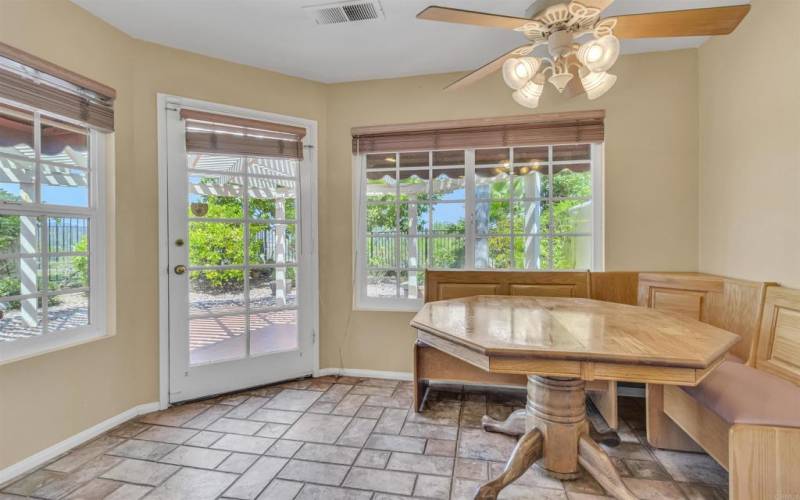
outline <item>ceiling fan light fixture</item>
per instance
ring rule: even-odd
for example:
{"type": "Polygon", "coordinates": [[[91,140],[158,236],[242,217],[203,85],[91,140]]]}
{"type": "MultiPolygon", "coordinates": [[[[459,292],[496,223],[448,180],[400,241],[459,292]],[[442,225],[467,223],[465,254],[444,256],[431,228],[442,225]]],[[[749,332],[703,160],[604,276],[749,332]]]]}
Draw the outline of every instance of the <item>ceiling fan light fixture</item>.
{"type": "Polygon", "coordinates": [[[514,99],[525,107],[536,107],[544,85],[549,81],[560,92],[572,97],[586,92],[589,99],[596,99],[602,96],[615,84],[617,77],[608,72],[620,56],[620,39],[679,37],[728,34],[733,32],[750,10],[750,4],[657,12],[647,12],[600,19],[602,12],[615,0],[536,0],[523,17],[518,17],[437,6],[430,6],[416,15],[418,19],[488,27],[509,29],[523,33],[529,42],[507,52],[447,86],[447,90],[462,88],[502,68],[504,80],[513,91],[514,99]],[[584,44],[580,42],[585,35],[592,38],[584,44]],[[540,58],[532,57],[536,49],[546,49],[538,51],[540,58]]]}
{"type": "Polygon", "coordinates": [[[563,92],[573,77],[573,74],[568,72],[563,72],[554,74],[547,80],[555,86],[559,93],[563,93],[563,92]]]}
{"type": "Polygon", "coordinates": [[[592,72],[585,69],[581,69],[580,74],[581,82],[587,95],[588,99],[593,100],[600,97],[613,87],[617,79],[617,76],[606,72],[592,72]]]}
{"type": "Polygon", "coordinates": [[[511,88],[517,90],[525,86],[534,76],[538,70],[541,64],[540,60],[534,57],[524,57],[520,58],[510,58],[505,61],[503,65],[502,72],[505,83],[511,88]]]}
{"type": "Polygon", "coordinates": [[[513,91],[512,96],[513,100],[524,107],[535,108],[539,105],[539,99],[543,92],[544,86],[541,84],[534,83],[533,81],[530,81],[520,89],[513,91]]]}
{"type": "Polygon", "coordinates": [[[619,57],[620,49],[620,44],[618,39],[612,35],[606,35],[583,44],[578,50],[577,57],[581,63],[593,72],[604,72],[610,69],[619,57]]]}
{"type": "Polygon", "coordinates": [[[602,47],[598,44],[591,44],[586,54],[586,61],[591,63],[595,63],[599,61],[602,57],[604,55],[604,51],[602,47]]]}

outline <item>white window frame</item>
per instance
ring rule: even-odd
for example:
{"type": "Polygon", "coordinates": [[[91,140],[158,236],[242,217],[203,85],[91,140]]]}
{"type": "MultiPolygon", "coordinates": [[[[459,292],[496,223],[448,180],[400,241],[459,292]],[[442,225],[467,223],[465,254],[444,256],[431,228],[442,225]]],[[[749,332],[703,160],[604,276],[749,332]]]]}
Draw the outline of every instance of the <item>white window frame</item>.
{"type": "MultiPolygon", "coordinates": [[[[71,124],[89,129],[88,139],[89,207],[81,207],[36,203],[0,202],[0,214],[8,215],[83,217],[89,219],[89,286],[84,288],[64,290],[63,294],[89,292],[89,325],[53,332],[46,332],[46,307],[42,309],[43,323],[43,333],[39,336],[7,342],[0,342],[0,365],[80,344],[112,335],[108,328],[109,314],[109,295],[108,284],[109,276],[107,251],[108,211],[107,201],[109,157],[113,134],[101,132],[77,121],[9,100],[0,98],[0,103],[34,113],[36,130],[40,125],[40,116],[46,116],[71,124]]],[[[35,160],[31,161],[35,166],[37,200],[40,195],[40,166],[50,164],[41,162],[37,143],[35,160]]],[[[45,225],[41,231],[40,242],[42,246],[40,254],[42,261],[48,258],[49,252],[45,247],[47,230],[45,225]]],[[[38,290],[35,294],[14,297],[28,297],[51,296],[46,291],[38,290]]],[[[46,287],[47,276],[43,273],[42,279],[46,287]]]]}
{"type": "MultiPolygon", "coordinates": [[[[368,154],[393,154],[397,151],[384,152],[370,151],[370,153],[353,154],[353,191],[355,195],[353,205],[353,256],[354,262],[353,285],[353,310],[374,311],[418,311],[424,301],[424,296],[416,299],[400,298],[379,298],[367,296],[367,256],[364,250],[367,236],[366,225],[366,159],[368,154]]],[[[592,246],[591,266],[588,270],[597,272],[604,271],[604,202],[603,198],[604,170],[604,144],[591,144],[591,170],[592,193],[591,230],[592,246]]],[[[475,268],[475,245],[476,241],[475,220],[476,199],[474,186],[475,158],[475,150],[496,149],[491,147],[463,148],[465,152],[465,266],[459,270],[502,271],[525,271],[519,268],[503,269],[475,268]]],[[[560,144],[550,144],[551,151],[547,162],[549,172],[553,172],[548,166],[555,164],[567,164],[571,161],[552,162],[552,148],[560,144]]],[[[540,270],[550,272],[567,272],[575,270],[540,270]]],[[[519,145],[508,149],[527,147],[519,145]]],[[[565,236],[573,235],[568,232],[565,236]]]]}

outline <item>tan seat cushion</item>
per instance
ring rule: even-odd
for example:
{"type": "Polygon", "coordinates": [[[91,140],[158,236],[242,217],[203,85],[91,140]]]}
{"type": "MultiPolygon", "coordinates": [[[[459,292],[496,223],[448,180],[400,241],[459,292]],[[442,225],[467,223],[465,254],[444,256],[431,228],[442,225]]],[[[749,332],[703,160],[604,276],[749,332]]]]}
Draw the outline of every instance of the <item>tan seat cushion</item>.
{"type": "Polygon", "coordinates": [[[737,362],[725,361],[711,373],[697,387],[683,387],[684,391],[729,423],[800,427],[800,387],[784,379],[737,362]]]}
{"type": "Polygon", "coordinates": [[[745,360],[743,360],[737,356],[729,352],[725,355],[725,361],[735,362],[736,363],[743,364],[745,360]]]}

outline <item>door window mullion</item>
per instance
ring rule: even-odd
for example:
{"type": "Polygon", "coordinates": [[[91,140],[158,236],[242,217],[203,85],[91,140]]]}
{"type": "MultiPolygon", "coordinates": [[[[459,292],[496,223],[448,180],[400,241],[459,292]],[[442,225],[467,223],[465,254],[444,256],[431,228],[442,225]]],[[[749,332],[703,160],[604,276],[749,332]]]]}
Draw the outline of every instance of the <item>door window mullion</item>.
{"type": "Polygon", "coordinates": [[[250,234],[249,185],[249,180],[248,157],[242,157],[243,183],[242,195],[243,213],[244,220],[243,225],[243,240],[244,244],[243,255],[243,292],[245,340],[245,358],[251,357],[250,307],[249,278],[250,244],[249,240],[250,234]]]}
{"type": "Polygon", "coordinates": [[[516,239],[514,223],[514,198],[513,200],[514,180],[515,148],[511,147],[509,150],[509,169],[507,179],[507,185],[506,200],[508,203],[509,231],[511,236],[509,239],[509,268],[513,269],[517,268],[516,263],[516,257],[515,253],[516,239]]]}
{"type": "Polygon", "coordinates": [[[400,292],[401,283],[400,278],[400,240],[399,236],[400,232],[401,193],[400,186],[401,181],[400,174],[400,163],[399,154],[395,153],[395,198],[394,202],[395,214],[395,219],[393,240],[394,250],[395,295],[395,297],[399,299],[401,295],[400,292]]]}
{"type": "Polygon", "coordinates": [[[474,269],[475,265],[476,229],[475,225],[476,221],[475,212],[476,207],[475,194],[476,187],[475,170],[475,148],[465,149],[465,219],[465,267],[468,269],[474,269]]]}
{"type": "MultiPolygon", "coordinates": [[[[49,268],[49,217],[45,215],[40,218],[40,228],[41,234],[39,238],[39,243],[43,246],[40,250],[40,260],[39,264],[41,272],[41,280],[40,289],[37,290],[41,301],[41,332],[43,335],[47,334],[49,328],[48,321],[48,314],[49,268]]],[[[34,156],[35,160],[34,165],[34,199],[32,200],[35,205],[40,206],[42,198],[41,187],[42,174],[41,173],[41,147],[42,143],[41,132],[41,116],[38,111],[34,113],[34,156]]]]}
{"type": "Polygon", "coordinates": [[[554,254],[555,208],[553,203],[554,193],[553,170],[553,147],[551,144],[548,148],[548,204],[550,213],[547,231],[548,256],[547,269],[553,270],[554,266],[554,254]]]}

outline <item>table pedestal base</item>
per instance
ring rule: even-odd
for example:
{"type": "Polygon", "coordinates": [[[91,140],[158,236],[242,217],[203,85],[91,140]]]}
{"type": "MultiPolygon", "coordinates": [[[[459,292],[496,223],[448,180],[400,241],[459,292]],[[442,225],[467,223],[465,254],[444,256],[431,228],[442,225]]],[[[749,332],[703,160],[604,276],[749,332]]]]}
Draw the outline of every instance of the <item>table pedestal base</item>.
{"type": "Polygon", "coordinates": [[[486,431],[521,436],[503,472],[495,479],[483,485],[479,490],[476,499],[495,499],[501,490],[520,476],[535,463],[551,476],[563,480],[575,479],[580,476],[579,463],[590,474],[611,494],[620,500],[630,500],[636,498],[624,484],[610,459],[590,435],[590,427],[586,417],[586,403],[585,384],[584,380],[547,377],[528,376],[527,409],[515,411],[503,423],[484,416],[483,426],[486,431]]]}

